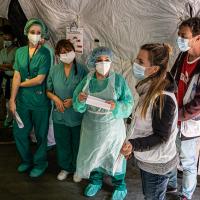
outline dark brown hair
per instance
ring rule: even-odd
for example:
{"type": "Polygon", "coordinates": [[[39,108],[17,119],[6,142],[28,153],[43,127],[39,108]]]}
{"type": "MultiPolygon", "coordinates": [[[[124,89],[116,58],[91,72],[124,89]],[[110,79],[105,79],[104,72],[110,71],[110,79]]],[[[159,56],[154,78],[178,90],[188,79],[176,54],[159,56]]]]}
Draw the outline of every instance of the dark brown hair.
{"type": "Polygon", "coordinates": [[[199,35],[200,35],[200,18],[198,17],[193,17],[191,18],[190,18],[184,21],[180,24],[179,29],[184,26],[188,26],[191,30],[193,37],[199,35]]]}

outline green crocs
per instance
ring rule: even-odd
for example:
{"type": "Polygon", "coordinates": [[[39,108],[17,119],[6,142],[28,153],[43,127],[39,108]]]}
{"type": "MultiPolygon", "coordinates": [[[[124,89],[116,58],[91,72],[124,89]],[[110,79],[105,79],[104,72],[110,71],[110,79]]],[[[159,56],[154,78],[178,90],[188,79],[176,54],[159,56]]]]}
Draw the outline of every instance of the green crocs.
{"type": "Polygon", "coordinates": [[[114,191],[112,196],[112,200],[122,200],[126,197],[127,193],[127,189],[121,191],[120,190],[116,190],[114,191]]]}
{"type": "Polygon", "coordinates": [[[89,184],[86,188],[84,192],[84,194],[85,196],[90,197],[95,196],[97,192],[101,189],[102,185],[99,185],[89,184]]]}
{"type": "Polygon", "coordinates": [[[29,176],[32,178],[36,178],[40,176],[44,173],[48,166],[48,163],[46,166],[40,169],[38,168],[33,168],[30,173],[29,176]]]}
{"type": "Polygon", "coordinates": [[[25,172],[32,167],[30,166],[32,165],[22,163],[22,164],[19,165],[17,169],[17,171],[21,173],[25,172]]]}

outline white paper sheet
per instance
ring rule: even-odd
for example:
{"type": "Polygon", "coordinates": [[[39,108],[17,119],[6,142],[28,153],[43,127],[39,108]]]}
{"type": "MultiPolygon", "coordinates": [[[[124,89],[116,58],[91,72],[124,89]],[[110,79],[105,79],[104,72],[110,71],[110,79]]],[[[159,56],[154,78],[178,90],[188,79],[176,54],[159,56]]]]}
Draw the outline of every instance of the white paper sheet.
{"type": "Polygon", "coordinates": [[[15,119],[17,123],[19,128],[23,128],[24,126],[24,125],[18,113],[16,111],[15,114],[15,119]]]}
{"type": "Polygon", "coordinates": [[[86,104],[91,105],[96,107],[101,108],[108,110],[110,110],[111,106],[110,104],[106,103],[106,101],[102,99],[89,95],[88,96],[86,102],[86,104]]]}

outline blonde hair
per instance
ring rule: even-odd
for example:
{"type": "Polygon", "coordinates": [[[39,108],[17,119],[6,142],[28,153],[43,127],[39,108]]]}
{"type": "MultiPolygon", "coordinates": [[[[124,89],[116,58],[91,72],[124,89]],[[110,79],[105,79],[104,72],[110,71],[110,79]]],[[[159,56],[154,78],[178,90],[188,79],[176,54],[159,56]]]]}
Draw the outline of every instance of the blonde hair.
{"type": "Polygon", "coordinates": [[[137,87],[145,83],[150,80],[151,80],[151,84],[147,92],[141,105],[140,106],[142,119],[146,117],[147,110],[149,106],[153,101],[153,103],[154,108],[156,105],[155,100],[157,96],[160,96],[160,113],[159,113],[161,118],[162,111],[164,106],[164,101],[163,94],[162,96],[163,91],[169,83],[169,81],[166,77],[167,70],[169,61],[169,57],[172,51],[172,47],[168,44],[162,43],[164,44],[157,43],[154,43],[150,44],[146,44],[142,46],[141,45],[141,50],[144,50],[148,51],[149,56],[149,60],[151,64],[151,66],[158,66],[160,67],[158,71],[154,74],[143,80],[138,83],[137,87]]]}

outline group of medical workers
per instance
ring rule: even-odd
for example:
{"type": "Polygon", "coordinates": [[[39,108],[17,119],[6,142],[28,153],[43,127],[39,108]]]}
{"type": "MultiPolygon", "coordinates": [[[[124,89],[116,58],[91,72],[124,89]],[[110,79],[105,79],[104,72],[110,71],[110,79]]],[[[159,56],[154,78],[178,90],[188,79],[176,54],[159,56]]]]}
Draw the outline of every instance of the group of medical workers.
{"type": "Polygon", "coordinates": [[[169,60],[172,48],[166,43],[149,43],[141,46],[132,66],[133,75],[137,81],[136,90],[139,96],[138,102],[133,112],[134,100],[130,89],[124,77],[112,70],[113,53],[110,48],[101,46],[97,47],[90,53],[86,65],[80,64],[76,59],[75,49],[70,40],[62,39],[56,44],[55,54],[59,61],[52,66],[52,52],[44,42],[48,32],[46,25],[39,19],[31,19],[25,24],[24,33],[28,39],[28,45],[17,49],[15,56],[12,89],[9,105],[15,119],[18,113],[25,127],[19,127],[16,119],[13,126],[13,133],[18,151],[22,161],[17,170],[22,173],[28,171],[30,177],[35,178],[41,176],[48,167],[47,154],[47,136],[49,125],[49,117],[52,110],[52,115],[57,155],[57,162],[60,168],[57,180],[65,180],[69,174],[73,174],[74,182],[80,182],[82,178],[90,180],[83,194],[88,197],[94,196],[101,190],[104,176],[110,176],[114,188],[111,200],[124,200],[127,194],[127,189],[125,181],[127,159],[133,154],[141,174],[143,195],[145,200],[166,200],[166,193],[172,193],[177,191],[177,165],[180,164],[183,170],[183,175],[179,199],[184,200],[191,199],[197,183],[197,166],[196,147],[198,138],[200,134],[200,42],[200,18],[195,17],[185,20],[179,25],[177,43],[181,51],[170,73],[169,60]],[[109,106],[109,110],[97,105],[89,104],[87,100],[92,97],[100,100],[109,106]],[[30,143],[30,132],[34,128],[37,144],[36,150],[32,153],[30,143]],[[124,120],[129,117],[132,112],[132,123],[127,131],[124,120]],[[51,102],[53,102],[53,107],[51,110],[51,102]]]}

